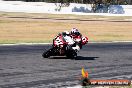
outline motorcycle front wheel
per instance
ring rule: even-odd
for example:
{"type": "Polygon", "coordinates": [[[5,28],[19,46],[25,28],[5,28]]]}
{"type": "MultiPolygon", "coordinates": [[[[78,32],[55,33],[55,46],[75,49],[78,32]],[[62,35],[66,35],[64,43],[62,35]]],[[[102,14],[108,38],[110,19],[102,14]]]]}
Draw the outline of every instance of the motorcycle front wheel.
{"type": "Polygon", "coordinates": [[[42,54],[43,59],[44,58],[49,58],[52,54],[53,56],[54,49],[52,48],[42,54]]]}
{"type": "Polygon", "coordinates": [[[50,52],[48,51],[46,52],[45,52],[42,54],[43,58],[47,58],[50,57],[50,52]]]}

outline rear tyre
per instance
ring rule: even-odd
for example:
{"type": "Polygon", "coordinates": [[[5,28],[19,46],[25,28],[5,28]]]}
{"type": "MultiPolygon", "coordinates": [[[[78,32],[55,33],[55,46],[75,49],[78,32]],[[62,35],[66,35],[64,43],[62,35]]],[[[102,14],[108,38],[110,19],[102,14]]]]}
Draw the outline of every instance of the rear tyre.
{"type": "Polygon", "coordinates": [[[66,55],[68,57],[66,58],[75,59],[77,58],[77,52],[73,50],[72,51],[68,51],[70,52],[66,55]]]}

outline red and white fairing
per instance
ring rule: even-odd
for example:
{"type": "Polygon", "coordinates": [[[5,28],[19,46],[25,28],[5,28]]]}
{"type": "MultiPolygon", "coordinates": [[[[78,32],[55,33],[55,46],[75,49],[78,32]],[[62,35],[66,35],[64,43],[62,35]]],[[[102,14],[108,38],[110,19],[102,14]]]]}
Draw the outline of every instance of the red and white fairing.
{"type": "MultiPolygon", "coordinates": [[[[60,35],[56,37],[53,42],[54,44],[54,48],[56,46],[63,47],[65,45],[72,45],[76,42],[80,43],[78,42],[80,42],[82,46],[83,45],[87,44],[88,40],[88,38],[86,37],[76,36],[72,37],[74,36],[70,37],[72,36],[64,36],[60,35]]],[[[79,51],[81,47],[79,45],[75,45],[77,46],[72,47],[73,49],[79,51]]]]}
{"type": "Polygon", "coordinates": [[[65,43],[62,38],[62,36],[57,36],[54,41],[54,45],[56,46],[57,45],[61,45],[65,43]]]}
{"type": "Polygon", "coordinates": [[[54,45],[56,46],[68,44],[69,45],[71,45],[75,43],[71,37],[69,36],[62,37],[62,35],[58,36],[57,36],[54,41],[54,45]]]}
{"type": "Polygon", "coordinates": [[[84,45],[88,43],[88,37],[82,37],[82,45],[84,45]]]}
{"type": "Polygon", "coordinates": [[[83,37],[79,35],[80,36],[72,36],[75,42],[81,42],[82,45],[84,45],[88,43],[88,37],[83,37]]]}

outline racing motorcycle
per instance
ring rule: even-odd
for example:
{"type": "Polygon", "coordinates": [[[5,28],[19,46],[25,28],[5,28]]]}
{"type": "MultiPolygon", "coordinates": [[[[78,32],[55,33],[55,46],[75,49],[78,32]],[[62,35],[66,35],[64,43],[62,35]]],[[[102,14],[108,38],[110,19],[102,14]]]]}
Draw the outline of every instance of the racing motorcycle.
{"type": "Polygon", "coordinates": [[[80,49],[82,46],[83,45],[84,45],[88,42],[88,38],[86,37],[79,37],[79,36],[73,39],[71,36],[63,36],[63,34],[59,34],[54,40],[53,38],[53,44],[51,48],[42,54],[43,57],[46,58],[50,57],[51,56],[66,56],[68,58],[75,59],[77,57],[77,53],[80,49]]]}

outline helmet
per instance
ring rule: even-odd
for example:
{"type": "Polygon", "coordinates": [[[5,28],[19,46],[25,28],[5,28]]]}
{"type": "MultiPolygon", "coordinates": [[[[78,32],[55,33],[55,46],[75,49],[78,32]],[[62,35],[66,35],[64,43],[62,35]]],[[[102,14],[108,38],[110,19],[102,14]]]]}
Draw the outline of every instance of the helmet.
{"type": "Polygon", "coordinates": [[[72,28],[71,30],[71,34],[77,35],[81,35],[80,34],[77,28],[72,28]]]}
{"type": "Polygon", "coordinates": [[[61,33],[63,34],[61,35],[66,36],[70,36],[70,33],[67,31],[65,31],[61,33]]]}
{"type": "Polygon", "coordinates": [[[72,28],[71,31],[71,33],[79,32],[77,28],[72,28]]]}

